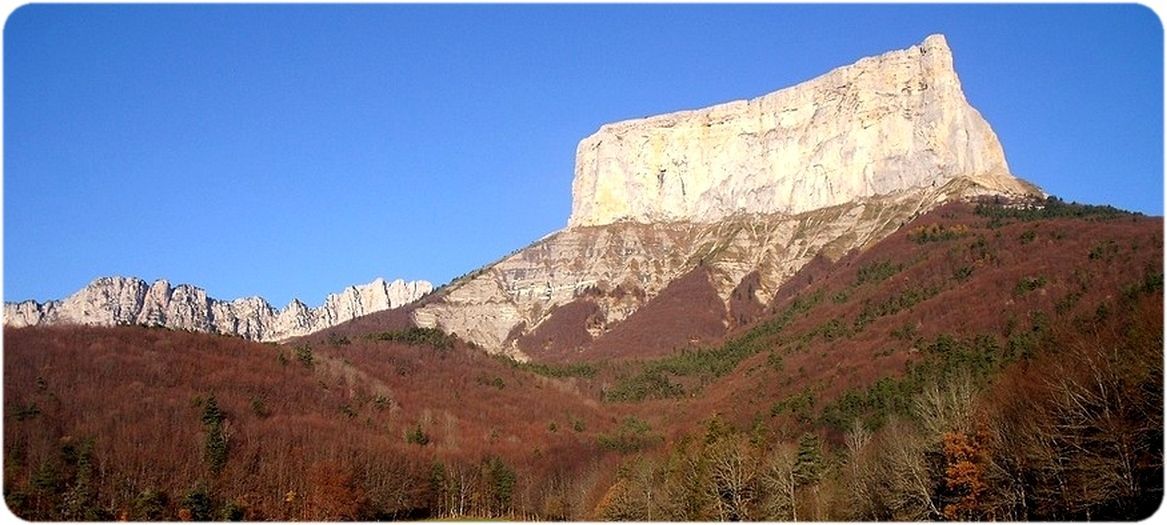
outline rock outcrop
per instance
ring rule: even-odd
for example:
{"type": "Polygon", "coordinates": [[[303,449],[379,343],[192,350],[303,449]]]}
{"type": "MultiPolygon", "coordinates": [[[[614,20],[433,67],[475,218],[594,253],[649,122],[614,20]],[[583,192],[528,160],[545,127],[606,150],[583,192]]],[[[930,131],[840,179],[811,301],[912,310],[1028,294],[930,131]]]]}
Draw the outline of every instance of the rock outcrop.
{"type": "Polygon", "coordinates": [[[1002,148],[988,124],[966,101],[953,66],[953,57],[943,36],[933,35],[917,46],[858,61],[801,84],[746,101],[735,101],[706,108],[608,124],[578,145],[570,227],[603,225],[619,221],[649,223],[683,221],[708,223],[743,213],[796,214],[874,196],[943,185],[955,177],[971,178],[994,190],[1023,191],[1023,185],[1010,176],[1002,148]]]}
{"type": "Polygon", "coordinates": [[[441,328],[492,350],[527,359],[517,341],[549,318],[557,307],[583,299],[597,304],[600,314],[588,316],[588,333],[599,337],[650,300],[674,280],[703,264],[723,302],[746,276],[755,274],[754,299],[765,305],[781,284],[819,253],[832,260],[877,242],[914,217],[948,200],[982,194],[1040,194],[1037,188],[1010,175],[1001,145],[987,123],[965,100],[945,38],[931,35],[920,45],[860,61],[799,85],[751,100],[607,125],[579,144],[569,226],[446,287],[436,299],[412,312],[416,325],[441,328]]]}
{"type": "Polygon", "coordinates": [[[62,301],[6,303],[4,309],[4,324],[13,327],[59,324],[77,324],[105,326],[135,324],[234,335],[257,341],[278,341],[315,332],[363,315],[406,305],[429,293],[433,289],[428,281],[386,281],[380,278],[366,285],[351,286],[340,292],[329,295],[322,306],[311,309],[296,299],[282,310],[277,310],[261,297],[250,297],[227,301],[210,298],[203,289],[184,284],[173,286],[164,279],[151,284],[138,278],[104,277],[95,280],[83,289],[62,301]]]}

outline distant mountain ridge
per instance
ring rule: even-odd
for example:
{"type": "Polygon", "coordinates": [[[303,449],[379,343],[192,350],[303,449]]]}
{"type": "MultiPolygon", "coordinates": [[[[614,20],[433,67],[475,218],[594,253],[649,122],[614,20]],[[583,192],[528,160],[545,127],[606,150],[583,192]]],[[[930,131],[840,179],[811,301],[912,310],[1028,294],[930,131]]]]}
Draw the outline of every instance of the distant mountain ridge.
{"type": "Polygon", "coordinates": [[[107,326],[133,324],[233,335],[256,341],[280,341],[318,331],[363,315],[399,307],[417,300],[432,291],[432,283],[422,280],[405,282],[400,279],[389,282],[379,278],[367,284],[350,286],[327,297],[323,305],[312,309],[297,299],[292,300],[285,308],[277,310],[261,297],[248,297],[227,301],[209,297],[203,289],[187,284],[173,286],[166,280],[158,280],[150,284],[138,277],[100,277],[81,290],[62,300],[39,303],[31,300],[4,304],[4,325],[14,327],[60,324],[107,326]]]}

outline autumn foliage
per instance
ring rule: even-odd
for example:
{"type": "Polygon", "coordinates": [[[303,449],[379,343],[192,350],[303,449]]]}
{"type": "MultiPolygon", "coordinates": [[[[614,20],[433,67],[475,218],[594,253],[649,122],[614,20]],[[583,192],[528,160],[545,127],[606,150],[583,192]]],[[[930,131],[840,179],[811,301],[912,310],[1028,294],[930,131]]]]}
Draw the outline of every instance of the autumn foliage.
{"type": "Polygon", "coordinates": [[[967,521],[976,517],[975,512],[980,506],[987,488],[984,477],[986,459],[980,445],[975,438],[963,433],[949,432],[943,435],[942,444],[945,461],[944,480],[948,498],[952,501],[944,505],[943,512],[945,519],[967,521]]]}
{"type": "Polygon", "coordinates": [[[591,507],[586,479],[597,466],[596,436],[615,424],[563,385],[509,366],[463,345],[447,349],[362,339],[338,347],[310,343],[312,362],[294,357],[301,349],[247,342],[241,339],[136,327],[96,328],[73,327],[5,330],[5,426],[6,502],[20,516],[38,519],[197,519],[201,511],[213,518],[312,520],[417,518],[431,516],[548,516],[549,499],[561,510],[567,492],[574,511],[591,507]],[[407,438],[412,429],[421,429],[430,439],[422,444],[407,438]],[[475,380],[482,375],[504,381],[504,389],[475,380]],[[560,421],[567,431],[548,432],[548,421],[560,421]],[[450,474],[440,483],[433,478],[436,467],[450,474]],[[581,431],[570,430],[570,421],[578,421],[581,431]]]}
{"type": "Polygon", "coordinates": [[[989,202],[976,207],[956,202],[924,215],[876,245],[833,262],[820,258],[790,279],[769,304],[753,304],[750,280],[730,308],[706,303],[689,323],[683,303],[712,301],[704,274],[695,272],[657,304],[632,315],[590,354],[587,327],[598,311],[581,302],[521,343],[549,360],[523,364],[491,355],[440,332],[409,327],[400,310],[371,316],[283,345],[145,327],[73,327],[4,329],[4,501],[18,516],[36,520],[410,520],[430,518],[685,520],[1132,520],[1155,511],[1163,491],[1163,323],[1162,222],[1104,208],[1008,208],[989,202]]]}

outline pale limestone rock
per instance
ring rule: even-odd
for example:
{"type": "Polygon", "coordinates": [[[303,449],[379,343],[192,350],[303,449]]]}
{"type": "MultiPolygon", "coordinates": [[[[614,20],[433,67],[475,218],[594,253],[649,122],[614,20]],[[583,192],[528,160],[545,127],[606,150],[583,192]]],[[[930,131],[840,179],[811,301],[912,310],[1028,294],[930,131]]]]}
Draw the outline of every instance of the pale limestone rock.
{"type": "Polygon", "coordinates": [[[408,283],[400,279],[388,283],[383,279],[379,278],[368,284],[349,287],[339,293],[331,294],[326,298],[324,308],[318,315],[318,324],[334,325],[344,321],[379,311],[398,307],[414,300],[431,291],[432,287],[427,281],[416,281],[408,283]]]}
{"type": "Polygon", "coordinates": [[[433,290],[429,282],[396,280],[391,283],[378,279],[366,285],[354,286],[328,297],[322,307],[310,308],[295,299],[284,310],[276,310],[260,297],[241,298],[228,302],[210,298],[203,289],[188,285],[171,286],[165,279],[149,284],[138,278],[104,277],[95,280],[85,288],[62,301],[5,303],[4,325],[15,327],[58,324],[75,324],[104,326],[130,324],[236,335],[252,340],[277,341],[322,330],[360,316],[411,303],[433,290]]]}
{"type": "Polygon", "coordinates": [[[275,325],[282,328],[282,332],[288,333],[291,336],[308,333],[314,324],[315,316],[309,307],[297,299],[293,299],[286,307],[277,314],[276,318],[275,325]]]}
{"type": "Polygon", "coordinates": [[[49,301],[43,304],[30,300],[17,303],[5,303],[5,325],[17,328],[39,324],[43,318],[58,318],[57,306],[61,303],[49,301]]]}
{"type": "Polygon", "coordinates": [[[273,321],[278,312],[260,297],[246,297],[229,302],[213,301],[211,307],[211,313],[214,320],[214,331],[220,333],[233,334],[252,340],[282,339],[279,337],[268,337],[268,334],[278,333],[276,328],[278,324],[273,321]]]}
{"type": "Polygon", "coordinates": [[[858,61],[801,84],[749,100],[605,125],[579,144],[573,188],[573,204],[569,227],[602,225],[625,220],[644,223],[681,221],[713,222],[741,213],[794,214],[909,189],[941,186],[958,176],[972,179],[993,190],[1023,193],[1030,189],[1009,175],[1002,147],[983,117],[966,102],[953,66],[952,55],[943,36],[933,35],[917,46],[858,61]]]}
{"type": "Polygon", "coordinates": [[[524,359],[513,341],[549,318],[557,307],[583,296],[590,287],[609,292],[619,286],[643,291],[641,295],[591,294],[603,313],[603,325],[588,327],[594,337],[622,320],[700,262],[710,267],[713,285],[724,302],[745,276],[756,270],[761,275],[755,298],[766,303],[783,283],[819,253],[834,261],[850,250],[871,246],[916,216],[948,200],[982,194],[1040,194],[1035,187],[1010,175],[1000,144],[985,120],[965,101],[944,37],[931,35],[922,45],[862,60],[802,84],[751,100],[607,125],[578,145],[572,207],[569,226],[448,286],[441,297],[412,312],[415,323],[455,333],[488,349],[524,359]]]}

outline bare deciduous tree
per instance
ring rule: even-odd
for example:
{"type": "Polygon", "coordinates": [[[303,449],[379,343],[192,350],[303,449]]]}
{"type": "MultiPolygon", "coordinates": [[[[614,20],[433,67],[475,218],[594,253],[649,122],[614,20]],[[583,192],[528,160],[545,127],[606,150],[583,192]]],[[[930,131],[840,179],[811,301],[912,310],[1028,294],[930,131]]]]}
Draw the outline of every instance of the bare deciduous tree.
{"type": "Polygon", "coordinates": [[[913,411],[926,435],[931,439],[938,441],[945,432],[971,433],[977,390],[970,375],[965,371],[957,374],[942,386],[936,383],[927,386],[921,394],[914,399],[913,411]]]}
{"type": "Polygon", "coordinates": [[[798,521],[797,510],[795,468],[797,460],[797,449],[793,444],[781,443],[774,448],[766,459],[761,477],[761,482],[765,495],[762,499],[761,504],[762,519],[778,521],[785,520],[798,521]]]}
{"type": "Polygon", "coordinates": [[[881,458],[879,474],[886,487],[884,493],[885,502],[894,520],[933,520],[942,516],[935,502],[935,483],[929,470],[926,456],[927,442],[905,422],[890,421],[881,437],[881,448],[885,454],[881,458]]]}
{"type": "Polygon", "coordinates": [[[843,488],[847,503],[841,513],[845,518],[856,520],[877,518],[877,504],[879,489],[874,466],[868,446],[874,436],[859,419],[855,419],[851,427],[844,436],[844,444],[846,448],[845,465],[842,475],[843,488]]]}
{"type": "Polygon", "coordinates": [[[712,478],[719,506],[724,517],[730,520],[751,520],[749,509],[755,497],[757,471],[757,467],[747,444],[740,436],[722,440],[712,445],[710,452],[712,467],[712,478]]]}

